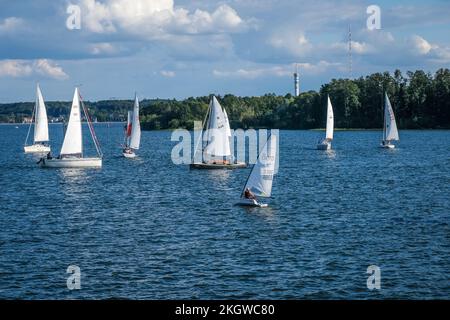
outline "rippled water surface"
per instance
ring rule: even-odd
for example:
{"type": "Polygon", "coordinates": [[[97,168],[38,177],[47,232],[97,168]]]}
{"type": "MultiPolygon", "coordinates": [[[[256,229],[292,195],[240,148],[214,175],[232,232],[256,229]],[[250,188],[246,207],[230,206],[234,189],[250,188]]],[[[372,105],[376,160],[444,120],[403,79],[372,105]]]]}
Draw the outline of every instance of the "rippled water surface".
{"type": "MultiPolygon", "coordinates": [[[[122,124],[100,124],[95,127],[105,155],[102,170],[41,169],[35,164],[36,159],[21,152],[28,126],[0,125],[0,182],[0,298],[51,299],[89,299],[122,298],[145,299],[251,299],[256,298],[285,299],[450,298],[450,131],[400,131],[401,141],[395,150],[378,149],[381,131],[336,131],[333,152],[314,151],[315,144],[324,132],[308,131],[280,131],[280,169],[275,181],[269,209],[246,209],[234,206],[250,169],[231,171],[199,171],[172,164],[170,154],[175,143],[170,141],[170,131],[143,132],[139,158],[132,160],[121,157],[122,124]],[[81,290],[69,291],[66,286],[68,265],[81,267],[81,290]],[[366,286],[368,265],[381,267],[381,290],[369,291],[366,286]]],[[[61,125],[49,125],[54,153],[58,154],[62,141],[61,125]]]]}

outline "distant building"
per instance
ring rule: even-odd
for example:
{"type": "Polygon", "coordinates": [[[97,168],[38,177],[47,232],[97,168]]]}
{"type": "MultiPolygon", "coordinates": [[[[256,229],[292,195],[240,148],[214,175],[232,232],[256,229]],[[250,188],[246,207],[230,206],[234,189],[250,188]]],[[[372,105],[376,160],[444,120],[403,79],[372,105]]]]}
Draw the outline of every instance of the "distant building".
{"type": "Polygon", "coordinates": [[[24,117],[22,121],[22,123],[32,123],[32,117],[24,117]]]}

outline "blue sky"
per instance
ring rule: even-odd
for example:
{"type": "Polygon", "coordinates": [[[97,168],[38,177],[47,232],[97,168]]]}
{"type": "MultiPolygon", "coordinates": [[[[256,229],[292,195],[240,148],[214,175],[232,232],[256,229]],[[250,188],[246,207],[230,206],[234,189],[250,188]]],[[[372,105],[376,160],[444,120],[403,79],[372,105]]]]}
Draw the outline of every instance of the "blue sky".
{"type": "Polygon", "coordinates": [[[267,93],[285,94],[293,91],[292,73],[297,63],[301,76],[301,90],[317,89],[332,78],[349,77],[348,41],[347,37],[349,24],[352,30],[353,77],[379,71],[410,70],[423,69],[431,72],[450,65],[450,1],[366,1],[236,0],[70,0],[11,1],[0,0],[0,102],[34,101],[35,83],[39,81],[46,100],[70,100],[75,85],[81,84],[82,95],[90,101],[113,98],[132,99],[136,90],[141,98],[180,98],[211,94],[261,95],[267,93]],[[366,9],[369,5],[378,5],[381,10],[381,30],[368,30],[366,9]],[[69,4],[80,6],[81,29],[69,30],[65,24],[69,16],[66,11],[69,4]]]}

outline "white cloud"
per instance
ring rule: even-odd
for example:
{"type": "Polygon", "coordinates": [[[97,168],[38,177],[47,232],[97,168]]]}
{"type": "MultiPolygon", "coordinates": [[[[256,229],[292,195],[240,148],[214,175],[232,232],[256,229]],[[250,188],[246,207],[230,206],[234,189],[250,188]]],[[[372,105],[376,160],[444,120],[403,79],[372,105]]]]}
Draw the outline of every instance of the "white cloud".
{"type": "Polygon", "coordinates": [[[409,40],[409,43],[414,53],[416,53],[420,55],[425,55],[429,53],[433,47],[430,43],[423,38],[417,35],[413,35],[409,40]]]}
{"type": "Polygon", "coordinates": [[[0,22],[0,34],[4,33],[8,33],[16,30],[23,26],[23,20],[19,18],[13,17],[9,17],[5,19],[4,18],[3,22],[0,22]]]}
{"type": "Polygon", "coordinates": [[[279,49],[283,51],[287,51],[288,53],[298,57],[303,56],[311,52],[313,46],[306,37],[303,33],[295,33],[283,31],[276,32],[269,38],[268,42],[273,48],[279,49]]]}
{"type": "Polygon", "coordinates": [[[334,62],[330,62],[323,60],[322,60],[317,63],[298,63],[299,69],[300,74],[303,73],[314,75],[326,72],[327,71],[332,68],[336,68],[341,67],[341,63],[334,62]]]}
{"type": "Polygon", "coordinates": [[[331,63],[323,60],[316,63],[301,63],[285,65],[267,66],[261,67],[245,68],[241,68],[233,70],[220,70],[214,69],[212,74],[216,77],[220,77],[222,78],[227,77],[234,78],[253,79],[263,77],[268,77],[272,76],[281,77],[291,77],[294,71],[296,66],[297,66],[300,74],[308,74],[315,75],[326,71],[331,68],[339,67],[341,65],[338,63],[331,63]]]}
{"type": "Polygon", "coordinates": [[[161,70],[160,73],[162,76],[169,78],[175,77],[175,75],[176,75],[174,71],[166,70],[161,70]]]}
{"type": "Polygon", "coordinates": [[[248,28],[248,23],[241,18],[234,9],[225,4],[220,5],[213,13],[197,9],[192,13],[183,8],[175,7],[173,0],[108,0],[104,2],[100,2],[96,0],[80,0],[83,15],[82,20],[85,24],[88,30],[98,33],[113,33],[122,31],[141,36],[145,38],[159,38],[163,37],[167,34],[183,34],[222,33],[237,32],[242,31],[248,28]]]}
{"type": "Polygon", "coordinates": [[[55,79],[64,79],[68,78],[68,75],[64,72],[62,68],[52,61],[45,59],[38,59],[40,60],[36,60],[33,64],[35,71],[40,74],[46,76],[48,76],[55,79]]]}
{"type": "Polygon", "coordinates": [[[117,49],[111,43],[103,42],[101,43],[97,43],[90,45],[90,50],[93,55],[109,54],[113,54],[117,52],[117,49]]]}
{"type": "Polygon", "coordinates": [[[446,64],[450,63],[450,47],[440,48],[442,47],[437,47],[433,50],[435,56],[430,60],[435,63],[446,64]]]}
{"type": "MultiPolygon", "coordinates": [[[[369,30],[361,30],[355,33],[355,37],[358,41],[352,40],[352,52],[355,58],[359,56],[364,57],[365,61],[375,65],[396,66],[405,66],[429,63],[444,63],[450,61],[450,49],[430,42],[418,35],[413,35],[408,37],[397,39],[389,32],[381,30],[367,31],[369,30]]],[[[336,57],[342,57],[348,53],[348,42],[343,41],[329,45],[318,45],[314,47],[314,51],[323,53],[325,57],[334,55],[336,57]]]]}
{"type": "MultiPolygon", "coordinates": [[[[374,49],[371,44],[365,42],[361,42],[355,41],[351,41],[352,52],[355,54],[364,54],[369,53],[374,51],[374,49]]],[[[349,49],[349,43],[347,42],[338,42],[333,44],[332,44],[327,48],[323,48],[326,49],[334,49],[339,52],[347,54],[349,49]]]]}
{"type": "Polygon", "coordinates": [[[26,61],[18,60],[2,60],[4,61],[0,61],[0,77],[7,77],[5,76],[14,77],[21,77],[30,75],[33,71],[32,66],[28,63],[26,61]]]}
{"type": "Polygon", "coordinates": [[[284,68],[280,67],[272,67],[268,68],[264,68],[246,69],[243,68],[235,70],[213,70],[213,75],[217,77],[229,77],[236,78],[253,79],[265,76],[273,75],[277,76],[281,76],[286,75],[284,68]]]}
{"type": "Polygon", "coordinates": [[[62,68],[52,61],[45,59],[40,59],[38,60],[6,60],[0,61],[0,77],[24,77],[32,75],[34,73],[56,79],[65,79],[69,76],[64,72],[62,68]]]}

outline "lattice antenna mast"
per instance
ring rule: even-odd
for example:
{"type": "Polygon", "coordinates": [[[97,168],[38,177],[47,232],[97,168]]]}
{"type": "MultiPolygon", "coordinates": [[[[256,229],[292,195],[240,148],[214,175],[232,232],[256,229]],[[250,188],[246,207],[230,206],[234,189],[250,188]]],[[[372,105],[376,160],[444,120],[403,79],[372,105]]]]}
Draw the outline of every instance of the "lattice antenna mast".
{"type": "Polygon", "coordinates": [[[348,50],[349,68],[349,74],[351,80],[352,78],[352,67],[353,69],[352,62],[352,38],[351,27],[349,24],[348,33],[348,50]]]}

